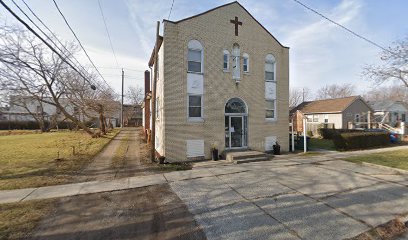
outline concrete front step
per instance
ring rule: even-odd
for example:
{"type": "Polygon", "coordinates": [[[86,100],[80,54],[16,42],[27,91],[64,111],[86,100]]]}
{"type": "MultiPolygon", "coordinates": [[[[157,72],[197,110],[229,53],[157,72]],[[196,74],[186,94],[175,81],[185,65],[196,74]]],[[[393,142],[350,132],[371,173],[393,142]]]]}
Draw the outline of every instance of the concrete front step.
{"type": "Polygon", "coordinates": [[[270,156],[266,154],[261,152],[255,151],[244,151],[240,152],[227,152],[226,155],[226,159],[228,162],[232,162],[237,164],[240,163],[250,162],[259,161],[264,161],[269,160],[270,156]]]}
{"type": "Polygon", "coordinates": [[[259,157],[249,158],[234,160],[233,161],[234,164],[248,163],[251,162],[268,161],[270,160],[270,158],[266,156],[262,157],[259,157]]]}

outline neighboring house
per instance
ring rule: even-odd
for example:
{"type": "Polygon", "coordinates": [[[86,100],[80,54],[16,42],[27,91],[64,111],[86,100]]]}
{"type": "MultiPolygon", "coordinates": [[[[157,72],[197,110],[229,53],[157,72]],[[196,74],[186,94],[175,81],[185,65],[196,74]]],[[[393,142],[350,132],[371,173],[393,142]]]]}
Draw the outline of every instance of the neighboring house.
{"type": "Polygon", "coordinates": [[[320,100],[304,102],[292,109],[290,113],[293,118],[295,127],[295,131],[299,132],[303,131],[302,122],[304,116],[309,124],[333,124],[335,129],[347,129],[352,122],[353,127],[366,127],[371,115],[373,111],[369,105],[359,96],[352,96],[350,97],[320,100]]]}
{"type": "Polygon", "coordinates": [[[124,104],[123,108],[124,114],[124,126],[127,127],[134,127],[141,126],[142,124],[142,109],[141,105],[124,104]]]}
{"type": "Polygon", "coordinates": [[[385,123],[394,127],[398,122],[403,122],[408,123],[408,107],[406,103],[399,101],[372,101],[374,102],[369,102],[369,104],[372,108],[374,111],[374,118],[375,118],[377,122],[381,122],[385,123]]]}
{"type": "MultiPolygon", "coordinates": [[[[9,107],[0,111],[0,121],[21,122],[31,122],[36,121],[32,114],[42,114],[45,121],[51,121],[55,115],[58,122],[65,120],[65,117],[54,105],[42,102],[41,105],[38,101],[31,97],[11,96],[10,98],[9,107]]],[[[59,102],[65,109],[68,113],[74,116],[78,119],[82,121],[89,121],[95,119],[93,127],[99,127],[100,123],[98,119],[99,118],[99,114],[95,112],[90,112],[87,117],[82,113],[81,113],[77,107],[71,105],[68,99],[60,98],[59,102]]],[[[117,109],[119,110],[106,114],[106,120],[109,124],[109,120],[113,126],[117,126],[119,122],[120,116],[120,107],[119,103],[115,102],[118,106],[117,109]]],[[[52,98],[47,98],[44,100],[48,101],[52,101],[52,98]]]]}
{"type": "MultiPolygon", "coordinates": [[[[288,135],[289,55],[289,48],[284,46],[238,2],[233,2],[179,21],[164,20],[163,35],[160,39],[160,46],[158,56],[158,71],[156,105],[156,152],[170,162],[187,160],[210,159],[212,146],[216,146],[220,152],[227,150],[243,150],[270,151],[275,143],[279,142],[282,151],[288,151],[289,144],[288,135]]],[[[152,67],[155,63],[154,50],[148,64],[152,67]]]]}

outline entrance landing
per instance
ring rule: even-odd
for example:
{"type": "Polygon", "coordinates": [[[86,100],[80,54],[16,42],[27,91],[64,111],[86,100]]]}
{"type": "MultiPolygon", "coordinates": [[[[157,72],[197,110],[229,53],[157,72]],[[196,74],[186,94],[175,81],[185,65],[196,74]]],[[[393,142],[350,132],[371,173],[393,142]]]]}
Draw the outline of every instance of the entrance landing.
{"type": "Polygon", "coordinates": [[[269,161],[271,157],[271,156],[262,152],[256,151],[243,151],[239,152],[227,152],[226,154],[226,158],[227,162],[231,162],[237,164],[250,162],[265,161],[269,161]]]}

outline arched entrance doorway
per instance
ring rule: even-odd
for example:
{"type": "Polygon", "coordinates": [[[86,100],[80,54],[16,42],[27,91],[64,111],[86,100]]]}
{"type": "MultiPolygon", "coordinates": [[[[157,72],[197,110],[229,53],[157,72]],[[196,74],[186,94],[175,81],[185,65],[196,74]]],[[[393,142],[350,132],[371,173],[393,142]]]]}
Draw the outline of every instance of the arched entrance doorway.
{"type": "Polygon", "coordinates": [[[247,121],[248,112],[247,107],[244,101],[239,98],[232,98],[225,104],[225,145],[226,149],[232,149],[247,148],[247,136],[248,134],[247,125],[248,119],[247,121]]]}

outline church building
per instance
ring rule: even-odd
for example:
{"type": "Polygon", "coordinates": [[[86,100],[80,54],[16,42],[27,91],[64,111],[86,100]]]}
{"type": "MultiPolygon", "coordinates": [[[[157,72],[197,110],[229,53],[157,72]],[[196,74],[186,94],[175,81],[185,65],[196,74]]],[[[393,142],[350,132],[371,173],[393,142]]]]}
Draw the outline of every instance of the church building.
{"type": "MultiPolygon", "coordinates": [[[[232,150],[237,151],[252,150],[266,152],[271,151],[277,141],[281,147],[281,151],[288,151],[289,145],[288,119],[289,73],[289,48],[284,46],[238,2],[233,2],[197,15],[177,21],[163,20],[163,34],[159,40],[157,85],[156,94],[156,133],[155,142],[157,154],[165,157],[168,162],[190,161],[206,159],[211,159],[211,149],[215,147],[220,152],[232,150]]],[[[154,50],[149,62],[149,68],[156,64],[154,50]]],[[[144,126],[149,125],[150,114],[145,114],[144,126]]]]}

